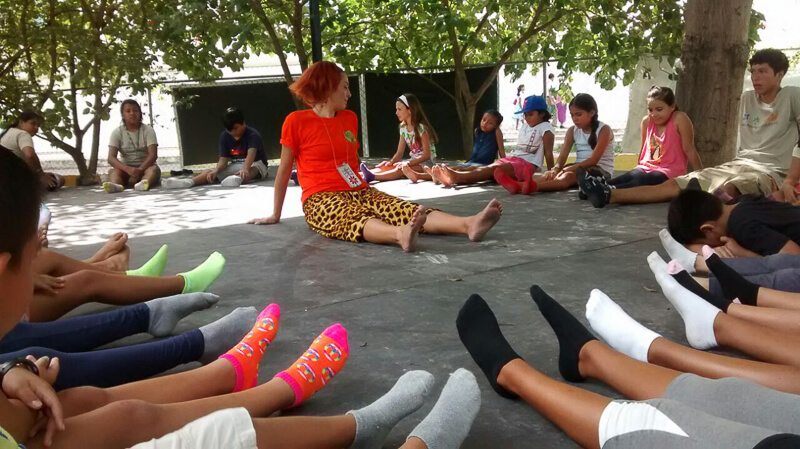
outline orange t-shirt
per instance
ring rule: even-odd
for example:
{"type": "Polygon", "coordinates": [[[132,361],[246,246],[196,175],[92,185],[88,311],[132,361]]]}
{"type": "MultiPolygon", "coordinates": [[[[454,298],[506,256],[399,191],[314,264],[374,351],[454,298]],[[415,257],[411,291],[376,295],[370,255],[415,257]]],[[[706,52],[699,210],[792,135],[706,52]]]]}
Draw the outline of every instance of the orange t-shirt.
{"type": "Polygon", "coordinates": [[[368,187],[360,172],[358,152],[359,144],[357,139],[358,121],[355,113],[348,110],[339,111],[333,118],[322,118],[312,110],[302,110],[290,113],[285,120],[282,129],[281,144],[291,149],[297,165],[298,180],[303,190],[302,197],[303,202],[312,195],[319,192],[360,190],[368,187]],[[344,180],[336,168],[346,162],[363,183],[354,189],[344,180]]]}

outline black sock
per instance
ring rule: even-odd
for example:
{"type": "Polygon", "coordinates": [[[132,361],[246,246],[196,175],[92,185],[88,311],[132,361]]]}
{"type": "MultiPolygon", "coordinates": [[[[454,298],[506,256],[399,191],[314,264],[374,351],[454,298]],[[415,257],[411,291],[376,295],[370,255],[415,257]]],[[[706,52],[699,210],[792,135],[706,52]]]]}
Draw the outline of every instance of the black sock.
{"type": "Polygon", "coordinates": [[[724,263],[717,254],[713,254],[706,259],[706,264],[719,282],[725,298],[731,301],[738,298],[741,303],[753,306],[757,305],[757,299],[759,286],[752,283],[747,280],[733,269],[724,263]]]}
{"type": "Polygon", "coordinates": [[[728,307],[732,301],[727,299],[724,297],[718,297],[713,295],[699,284],[687,271],[682,270],[676,274],[672,274],[672,276],[681,286],[710,303],[724,312],[727,312],[728,307]]]}
{"type": "Polygon", "coordinates": [[[503,397],[513,399],[517,396],[497,384],[497,378],[501,369],[509,362],[515,359],[521,358],[511,347],[501,332],[494,314],[485,301],[478,294],[472,294],[459,311],[456,323],[460,339],[472,357],[482,370],[494,390],[503,397]]]}
{"type": "Polygon", "coordinates": [[[588,342],[597,339],[577,319],[546,293],[537,285],[530,287],[530,293],[537,306],[554,331],[559,342],[559,371],[564,379],[573,382],[579,382],[585,379],[580,372],[578,366],[580,349],[588,342]]]}

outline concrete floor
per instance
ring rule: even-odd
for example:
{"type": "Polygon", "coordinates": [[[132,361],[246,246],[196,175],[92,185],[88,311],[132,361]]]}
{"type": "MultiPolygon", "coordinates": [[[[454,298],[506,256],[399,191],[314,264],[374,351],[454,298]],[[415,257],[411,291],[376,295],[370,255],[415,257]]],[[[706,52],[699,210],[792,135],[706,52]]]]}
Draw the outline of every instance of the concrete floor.
{"type": "MultiPolygon", "coordinates": [[[[422,236],[417,254],[405,254],[395,247],[347,243],[322,238],[308,229],[299,210],[299,188],[290,187],[282,223],[263,227],[241,224],[248,218],[267,214],[272,206],[272,181],[231,190],[214,187],[109,196],[95,189],[69,189],[47,198],[55,218],[51,227],[51,245],[77,257],[89,256],[113,230],[129,232],[133,267],[143,262],[163,243],[170,243],[169,274],[185,270],[201,262],[211,252],[218,249],[228,260],[225,272],[211,290],[224,298],[215,308],[192,315],[181,323],[179,331],[200,326],[226,314],[235,307],[279,301],[284,309],[280,333],[262,365],[262,382],[294,360],[326,325],[340,320],[349,330],[351,354],[347,367],[327,389],[291,414],[337,414],[364,405],[384,393],[405,370],[425,369],[435,374],[439,390],[452,370],[465,366],[477,375],[482,391],[482,407],[463,448],[575,447],[565,435],[525,404],[500,398],[492,390],[459,341],[454,324],[457,311],[471,293],[480,293],[492,306],[509,341],[526,360],[546,374],[558,377],[556,338],[528,295],[530,285],[539,284],[584,322],[583,309],[591,289],[600,288],[643,324],[678,342],[685,342],[682,321],[659,292],[645,262],[647,253],[660,249],[656,232],[666,224],[666,205],[609,207],[600,211],[577,199],[575,191],[525,197],[508,195],[498,186],[488,185],[448,191],[427,183],[411,185],[406,180],[380,184],[379,188],[455,214],[473,214],[494,196],[505,204],[504,216],[485,241],[477,244],[455,236],[422,236]]],[[[422,410],[403,421],[391,434],[385,447],[397,447],[432,406],[437,397],[433,396],[422,410]]],[[[616,394],[601,384],[587,383],[583,387],[617,398],[616,394]]]]}

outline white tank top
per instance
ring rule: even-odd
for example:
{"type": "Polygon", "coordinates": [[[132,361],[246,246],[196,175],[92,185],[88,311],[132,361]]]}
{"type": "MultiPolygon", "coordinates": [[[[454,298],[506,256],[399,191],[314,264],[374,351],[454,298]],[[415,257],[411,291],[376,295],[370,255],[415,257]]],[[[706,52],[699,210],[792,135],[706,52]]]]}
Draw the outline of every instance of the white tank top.
{"type": "MultiPolygon", "coordinates": [[[[580,163],[590,158],[592,154],[593,150],[588,142],[591,132],[586,133],[578,127],[574,127],[573,136],[576,149],[576,162],[580,163]]],[[[596,164],[611,175],[614,173],[614,158],[613,143],[614,139],[613,132],[609,127],[609,131],[611,131],[611,139],[604,153],[596,164]]],[[[598,137],[602,129],[609,126],[599,121],[597,132],[598,137]]]]}

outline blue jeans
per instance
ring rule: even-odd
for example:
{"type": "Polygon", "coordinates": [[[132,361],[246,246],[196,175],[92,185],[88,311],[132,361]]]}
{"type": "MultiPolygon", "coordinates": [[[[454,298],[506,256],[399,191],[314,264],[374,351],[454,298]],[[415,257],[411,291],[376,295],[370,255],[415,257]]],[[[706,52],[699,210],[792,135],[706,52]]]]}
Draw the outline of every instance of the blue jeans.
{"type": "Polygon", "coordinates": [[[29,355],[37,357],[58,357],[61,362],[61,368],[55,387],[58,390],[79,386],[109,387],[147,378],[170,369],[180,364],[199,360],[205,348],[203,336],[198,329],[176,336],[135,345],[94,351],[92,349],[131,335],[147,332],[149,324],[149,311],[147,305],[139,304],[133,306],[121,307],[108,312],[82,316],[43,323],[20,323],[0,341],[0,363],[29,355]]]}

